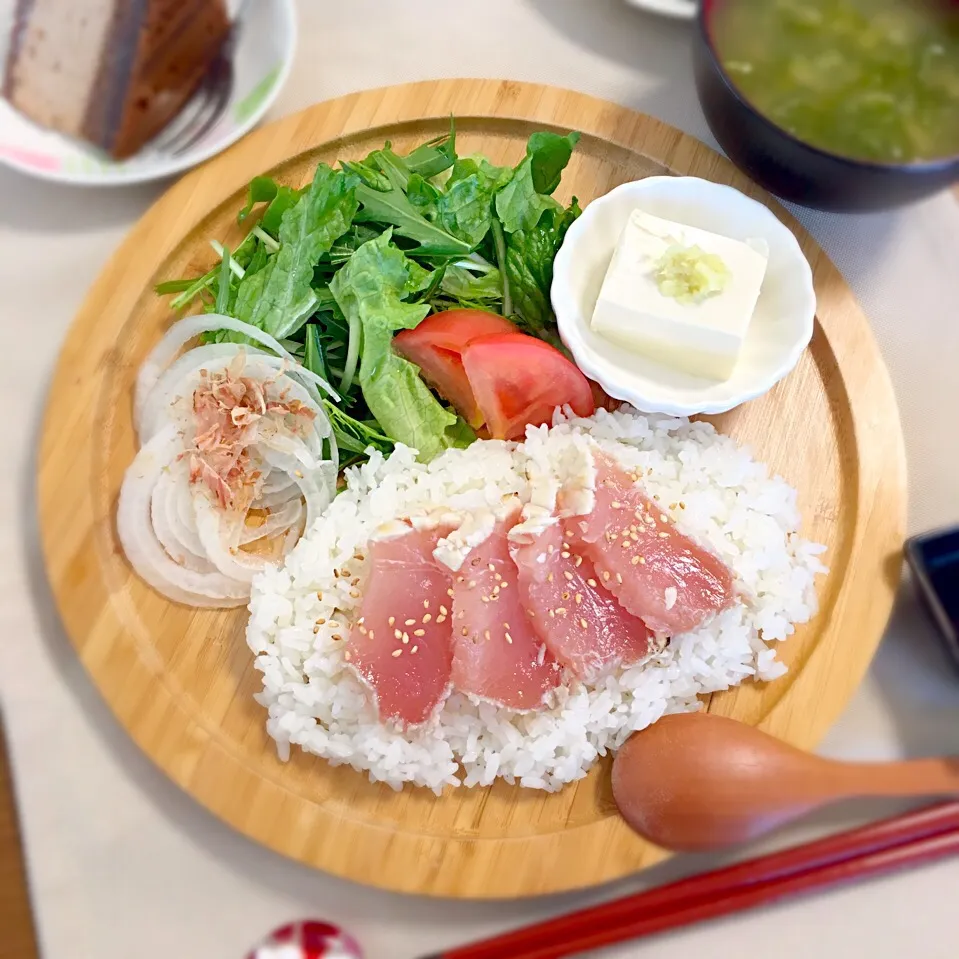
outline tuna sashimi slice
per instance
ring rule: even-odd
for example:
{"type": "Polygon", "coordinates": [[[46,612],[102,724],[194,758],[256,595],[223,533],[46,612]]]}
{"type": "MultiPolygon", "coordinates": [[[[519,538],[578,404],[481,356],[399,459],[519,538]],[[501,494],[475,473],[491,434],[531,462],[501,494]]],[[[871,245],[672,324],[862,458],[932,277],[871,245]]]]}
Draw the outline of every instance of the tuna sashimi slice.
{"type": "Polygon", "coordinates": [[[452,678],[455,689],[514,709],[533,710],[542,706],[547,693],[560,683],[561,669],[533,628],[517,584],[517,569],[509,553],[507,534],[518,518],[517,514],[497,522],[488,538],[469,552],[453,582],[453,655],[452,678]]]}
{"type": "Polygon", "coordinates": [[[732,604],[734,597],[732,573],[720,559],[680,532],[658,506],[611,457],[597,451],[594,455],[596,470],[595,504],[591,513],[563,520],[563,527],[571,542],[576,542],[593,562],[602,584],[611,591],[628,611],[640,617],[653,632],[669,635],[695,629],[732,604]]]}
{"type": "Polygon", "coordinates": [[[591,561],[579,553],[574,545],[567,541],[560,525],[554,523],[541,532],[523,535],[519,542],[510,542],[511,553],[518,570],[520,593],[528,609],[536,613],[531,623],[556,658],[582,680],[590,682],[619,665],[627,665],[644,659],[650,651],[650,633],[643,621],[632,615],[600,583],[591,561]]]}
{"type": "Polygon", "coordinates": [[[411,726],[428,721],[450,692],[452,660],[450,574],[432,555],[438,541],[448,530],[410,530],[405,533],[369,543],[370,570],[359,615],[352,629],[345,657],[374,694],[379,718],[411,726]]]}

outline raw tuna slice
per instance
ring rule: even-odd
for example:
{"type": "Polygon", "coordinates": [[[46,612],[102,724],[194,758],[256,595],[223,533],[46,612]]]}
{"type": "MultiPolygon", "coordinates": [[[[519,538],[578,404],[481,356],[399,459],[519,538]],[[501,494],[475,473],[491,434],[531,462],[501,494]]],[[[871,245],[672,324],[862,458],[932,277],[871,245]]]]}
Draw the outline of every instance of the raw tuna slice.
{"type": "Polygon", "coordinates": [[[679,633],[698,628],[734,601],[732,574],[721,560],[678,531],[654,501],[647,497],[628,474],[604,453],[595,454],[596,474],[595,504],[591,513],[565,520],[562,524],[570,542],[579,542],[584,553],[593,561],[601,583],[611,591],[628,611],[642,619],[652,631],[664,634],[679,633]]]}
{"type": "Polygon", "coordinates": [[[489,537],[468,553],[453,582],[453,683],[456,689],[514,709],[533,710],[543,705],[544,696],[561,681],[561,669],[533,628],[517,586],[517,569],[509,553],[507,534],[518,518],[518,514],[497,523],[489,537]]]}
{"type": "Polygon", "coordinates": [[[452,654],[450,580],[449,570],[434,559],[432,554],[437,542],[448,530],[410,530],[406,533],[372,542],[369,548],[370,571],[359,615],[351,632],[346,655],[354,669],[372,690],[380,719],[413,725],[427,721],[445,700],[450,690],[452,654]]]}
{"type": "Polygon", "coordinates": [[[582,555],[565,539],[562,528],[555,523],[538,534],[524,535],[520,543],[510,542],[511,554],[518,568],[520,594],[528,609],[536,613],[531,622],[553,655],[583,681],[590,682],[619,665],[625,665],[645,659],[650,650],[650,634],[643,621],[629,613],[599,581],[591,561],[582,555]]]}

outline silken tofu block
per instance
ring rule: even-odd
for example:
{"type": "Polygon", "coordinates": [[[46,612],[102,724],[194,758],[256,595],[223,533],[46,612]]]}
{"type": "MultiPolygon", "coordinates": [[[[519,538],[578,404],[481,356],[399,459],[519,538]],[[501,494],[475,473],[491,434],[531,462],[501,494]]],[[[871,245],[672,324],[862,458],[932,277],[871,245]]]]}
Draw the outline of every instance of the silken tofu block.
{"type": "Polygon", "coordinates": [[[678,370],[712,380],[728,379],[736,365],[760,292],[768,261],[768,248],[764,240],[740,241],[635,210],[627,221],[607,271],[591,321],[593,331],[631,351],[678,370]],[[698,300],[686,301],[662,294],[656,270],[665,253],[678,247],[695,248],[720,257],[728,272],[723,288],[698,300]]]}

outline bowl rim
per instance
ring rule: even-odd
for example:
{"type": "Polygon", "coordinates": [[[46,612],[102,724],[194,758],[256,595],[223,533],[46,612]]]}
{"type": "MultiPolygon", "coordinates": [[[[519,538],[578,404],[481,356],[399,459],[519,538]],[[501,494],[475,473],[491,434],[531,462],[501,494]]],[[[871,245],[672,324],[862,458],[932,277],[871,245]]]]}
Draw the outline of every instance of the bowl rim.
{"type": "MultiPolygon", "coordinates": [[[[769,206],[732,186],[701,177],[661,174],[628,181],[597,197],[585,207],[582,214],[571,225],[554,261],[554,277],[550,292],[550,298],[562,341],[572,353],[576,365],[590,378],[596,381],[613,397],[630,403],[642,411],[674,416],[719,415],[766,394],[794,370],[814,335],[818,303],[812,269],[794,233],[769,206]],[[676,398],[665,400],[655,397],[655,390],[622,388],[612,383],[590,356],[584,356],[580,345],[590,348],[577,333],[578,343],[570,343],[570,312],[583,313],[570,285],[570,261],[590,222],[600,208],[643,184],[667,181],[673,183],[693,181],[717,192],[737,194],[737,201],[755,205],[771,217],[796,256],[806,265],[805,285],[811,307],[803,318],[803,330],[792,345],[785,360],[756,377],[755,386],[746,386],[722,399],[686,401],[676,398]]],[[[584,313],[587,327],[589,322],[584,313]]]]}
{"type": "Polygon", "coordinates": [[[761,111],[742,93],[723,66],[712,37],[709,24],[712,11],[718,0],[701,0],[696,15],[697,32],[703,49],[707,52],[712,66],[735,101],[770,131],[775,133],[797,148],[804,149],[820,158],[832,161],[855,171],[867,170],[879,173],[900,173],[908,175],[927,175],[937,173],[949,173],[952,167],[955,178],[959,181],[959,153],[939,159],[899,163],[884,163],[871,160],[854,158],[824,149],[798,137],[773,121],[761,111]]]}

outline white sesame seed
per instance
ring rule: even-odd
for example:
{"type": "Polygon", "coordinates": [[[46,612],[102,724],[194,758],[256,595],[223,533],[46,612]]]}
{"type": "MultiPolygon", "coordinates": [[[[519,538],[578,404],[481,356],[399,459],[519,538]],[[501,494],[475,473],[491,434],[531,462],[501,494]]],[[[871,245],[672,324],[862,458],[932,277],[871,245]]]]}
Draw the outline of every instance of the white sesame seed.
{"type": "Polygon", "coordinates": [[[423,605],[424,609],[428,610],[430,607],[430,603],[428,599],[427,599],[423,601],[423,605]]]}
{"type": "Polygon", "coordinates": [[[587,585],[588,585],[595,588],[597,585],[596,579],[591,578],[587,579],[587,585]]]}
{"type": "Polygon", "coordinates": [[[573,573],[567,570],[565,571],[564,572],[564,577],[570,582],[573,578],[573,573]]]}
{"type": "Polygon", "coordinates": [[[416,621],[415,619],[411,618],[404,620],[404,625],[406,626],[410,626],[415,625],[416,621]]]}
{"type": "Polygon", "coordinates": [[[583,601],[583,597],[581,593],[577,593],[575,596],[575,602],[580,605],[583,601]]]}
{"type": "Polygon", "coordinates": [[[564,607],[557,607],[555,611],[556,614],[561,616],[566,614],[568,610],[564,607]]]}
{"type": "Polygon", "coordinates": [[[425,635],[425,630],[420,628],[413,631],[413,636],[417,637],[421,637],[425,635]]]}
{"type": "Polygon", "coordinates": [[[669,534],[665,531],[661,531],[659,534],[660,539],[661,538],[668,538],[669,534]]]}
{"type": "Polygon", "coordinates": [[[402,639],[403,633],[400,629],[396,628],[398,629],[394,629],[394,638],[398,639],[402,639]]]}
{"type": "Polygon", "coordinates": [[[418,649],[418,645],[415,645],[411,647],[410,651],[411,655],[416,653],[418,649]]]}
{"type": "Polygon", "coordinates": [[[395,623],[395,617],[391,616],[388,619],[388,625],[392,627],[395,623]]]}
{"type": "Polygon", "coordinates": [[[422,619],[422,623],[425,624],[429,623],[432,619],[432,615],[428,613],[424,615],[422,619]]]}
{"type": "Polygon", "coordinates": [[[581,628],[586,629],[588,625],[587,621],[585,618],[581,617],[579,620],[579,625],[580,623],[581,628]]]}
{"type": "Polygon", "coordinates": [[[509,632],[504,633],[507,643],[512,644],[513,641],[511,636],[509,632]]]}
{"type": "Polygon", "coordinates": [[[392,657],[395,658],[399,657],[402,654],[403,650],[401,649],[395,649],[391,654],[392,657]]]}

